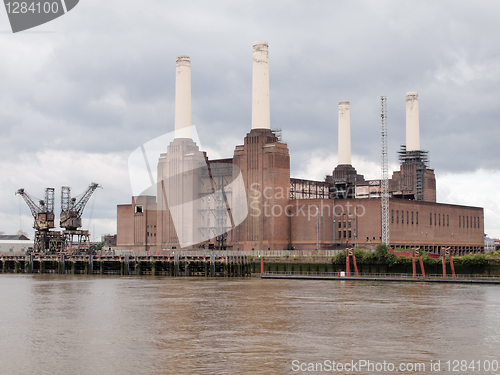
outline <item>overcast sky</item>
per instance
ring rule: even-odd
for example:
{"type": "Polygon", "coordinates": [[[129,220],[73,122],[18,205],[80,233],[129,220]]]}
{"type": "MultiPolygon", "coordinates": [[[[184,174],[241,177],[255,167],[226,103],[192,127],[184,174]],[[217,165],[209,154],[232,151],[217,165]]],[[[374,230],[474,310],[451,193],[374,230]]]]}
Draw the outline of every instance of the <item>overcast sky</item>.
{"type": "Polygon", "coordinates": [[[438,202],[480,206],[485,208],[485,232],[492,237],[500,238],[500,22],[500,2],[496,1],[311,1],[250,1],[82,0],[71,12],[49,23],[22,33],[12,34],[6,12],[0,8],[0,200],[0,230],[10,234],[22,229],[32,235],[32,219],[26,204],[14,193],[19,187],[42,199],[45,187],[56,187],[56,210],[59,214],[60,186],[71,186],[74,195],[82,193],[93,180],[104,186],[91,198],[84,215],[84,225],[97,235],[116,232],[116,205],[130,203],[132,195],[126,161],[131,152],[143,143],[173,130],[175,63],[177,55],[191,56],[193,123],[210,158],[229,157],[251,127],[251,93],[252,45],[255,40],[269,41],[272,128],[281,128],[291,154],[291,177],[321,179],[337,165],[338,101],[349,100],[351,105],[353,167],[368,178],[380,178],[380,95],[387,95],[389,159],[392,171],[397,167],[397,150],[405,141],[405,93],[418,91],[420,108],[421,147],[429,151],[430,163],[437,175],[438,202]]]}

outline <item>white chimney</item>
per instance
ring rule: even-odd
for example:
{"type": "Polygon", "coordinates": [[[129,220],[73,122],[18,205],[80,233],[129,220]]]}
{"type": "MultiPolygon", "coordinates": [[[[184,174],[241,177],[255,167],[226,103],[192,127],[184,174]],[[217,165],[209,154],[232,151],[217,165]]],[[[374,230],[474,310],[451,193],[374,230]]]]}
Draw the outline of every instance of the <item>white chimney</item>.
{"type": "Polygon", "coordinates": [[[406,95],[406,151],[415,151],[420,150],[420,142],[419,119],[419,115],[418,92],[408,92],[406,95]]]}
{"type": "Polygon", "coordinates": [[[191,81],[190,56],[178,56],[176,62],[176,74],[175,97],[175,138],[192,138],[191,129],[191,81]]]}
{"type": "Polygon", "coordinates": [[[340,101],[339,104],[339,114],[338,137],[338,165],[351,165],[351,143],[350,120],[350,106],[349,101],[340,101]]]}
{"type": "Polygon", "coordinates": [[[270,129],[270,110],[269,87],[269,70],[268,47],[267,41],[255,41],[253,47],[253,66],[252,89],[252,129],[270,129]]]}

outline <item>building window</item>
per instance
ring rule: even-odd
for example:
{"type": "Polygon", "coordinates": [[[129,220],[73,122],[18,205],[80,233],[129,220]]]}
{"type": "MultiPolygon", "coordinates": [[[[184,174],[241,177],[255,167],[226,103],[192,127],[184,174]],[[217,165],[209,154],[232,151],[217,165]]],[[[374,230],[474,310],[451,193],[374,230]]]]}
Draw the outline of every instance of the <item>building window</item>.
{"type": "Polygon", "coordinates": [[[399,210],[397,210],[396,215],[396,223],[399,223],[399,210]]]}
{"type": "MultiPolygon", "coordinates": [[[[343,227],[346,228],[346,223],[344,220],[343,225],[343,227]]],[[[345,236],[344,235],[344,237],[345,237],[345,236]]]]}
{"type": "Polygon", "coordinates": [[[430,225],[432,225],[432,213],[430,213],[430,225]]]}
{"type": "Polygon", "coordinates": [[[438,222],[440,227],[441,223],[441,214],[439,214],[438,217],[439,221],[438,222]]]}
{"type": "Polygon", "coordinates": [[[409,224],[409,211],[407,211],[406,214],[407,214],[406,217],[406,223],[409,224]]]}
{"type": "Polygon", "coordinates": [[[474,228],[476,228],[476,217],[474,217],[474,228]]]}
{"type": "Polygon", "coordinates": [[[348,222],[348,227],[351,228],[351,221],[348,222]]]}
{"type": "Polygon", "coordinates": [[[466,221],[467,228],[469,228],[469,216],[467,216],[466,221]]]}
{"type": "Polygon", "coordinates": [[[418,225],[419,220],[418,219],[418,212],[416,212],[416,224],[418,225]]]}
{"type": "Polygon", "coordinates": [[[136,205],[135,208],[135,212],[138,213],[142,213],[143,211],[143,206],[139,205],[136,205]]]}
{"type": "Polygon", "coordinates": [[[343,237],[346,238],[346,231],[343,231],[343,237]]]}
{"type": "Polygon", "coordinates": [[[466,228],[465,227],[465,216],[463,216],[462,219],[462,227],[466,228]]]}
{"type": "Polygon", "coordinates": [[[414,224],[414,213],[412,210],[412,212],[411,219],[412,217],[411,223],[414,224]]]}
{"type": "Polygon", "coordinates": [[[339,240],[341,238],[341,234],[342,234],[340,230],[338,233],[339,240]]]}
{"type": "Polygon", "coordinates": [[[447,225],[449,228],[449,215],[447,215],[447,225]]]}
{"type": "Polygon", "coordinates": [[[394,210],[391,210],[392,223],[394,223],[394,210]]]}
{"type": "Polygon", "coordinates": [[[348,233],[348,237],[351,238],[351,232],[349,229],[348,233]]]}
{"type": "Polygon", "coordinates": [[[339,222],[339,228],[343,227],[342,226],[342,222],[340,220],[339,222]]]}
{"type": "Polygon", "coordinates": [[[434,214],[434,225],[438,224],[437,223],[437,214],[434,214]]]}
{"type": "Polygon", "coordinates": [[[459,214],[459,229],[461,226],[461,217],[459,214]]]}

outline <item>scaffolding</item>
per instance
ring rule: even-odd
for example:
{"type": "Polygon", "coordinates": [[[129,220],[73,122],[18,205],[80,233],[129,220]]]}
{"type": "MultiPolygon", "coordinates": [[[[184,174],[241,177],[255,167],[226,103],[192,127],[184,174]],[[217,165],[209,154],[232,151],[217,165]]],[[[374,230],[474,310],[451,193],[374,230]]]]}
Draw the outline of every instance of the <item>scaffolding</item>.
{"type": "Polygon", "coordinates": [[[207,168],[204,168],[200,176],[201,182],[201,186],[205,189],[200,193],[202,206],[199,210],[201,218],[201,224],[199,228],[201,235],[205,238],[215,238],[216,243],[215,248],[221,250],[226,248],[228,232],[234,227],[231,213],[229,203],[232,197],[232,190],[228,186],[233,178],[233,166],[228,159],[214,161],[210,161],[207,168]]]}
{"type": "Polygon", "coordinates": [[[401,145],[399,153],[399,161],[401,166],[415,166],[415,184],[414,182],[415,189],[414,194],[416,200],[420,201],[424,201],[424,173],[429,167],[428,151],[419,150],[407,151],[405,145],[401,145]]]}
{"type": "Polygon", "coordinates": [[[322,181],[318,181],[298,179],[290,178],[290,190],[289,195],[291,200],[300,199],[329,199],[330,195],[330,183],[322,181]]]}

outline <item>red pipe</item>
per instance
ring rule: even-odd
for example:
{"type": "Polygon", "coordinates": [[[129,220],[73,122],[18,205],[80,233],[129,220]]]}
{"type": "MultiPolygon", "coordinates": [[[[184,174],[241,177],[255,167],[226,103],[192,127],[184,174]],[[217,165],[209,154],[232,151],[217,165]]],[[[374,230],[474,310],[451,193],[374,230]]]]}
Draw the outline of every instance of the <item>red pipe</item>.
{"type": "Polygon", "coordinates": [[[346,250],[346,276],[350,276],[350,263],[349,254],[348,250],[346,250]]]}
{"type": "Polygon", "coordinates": [[[263,276],[264,270],[264,260],[265,259],[261,258],[261,276],[263,276]]]}

